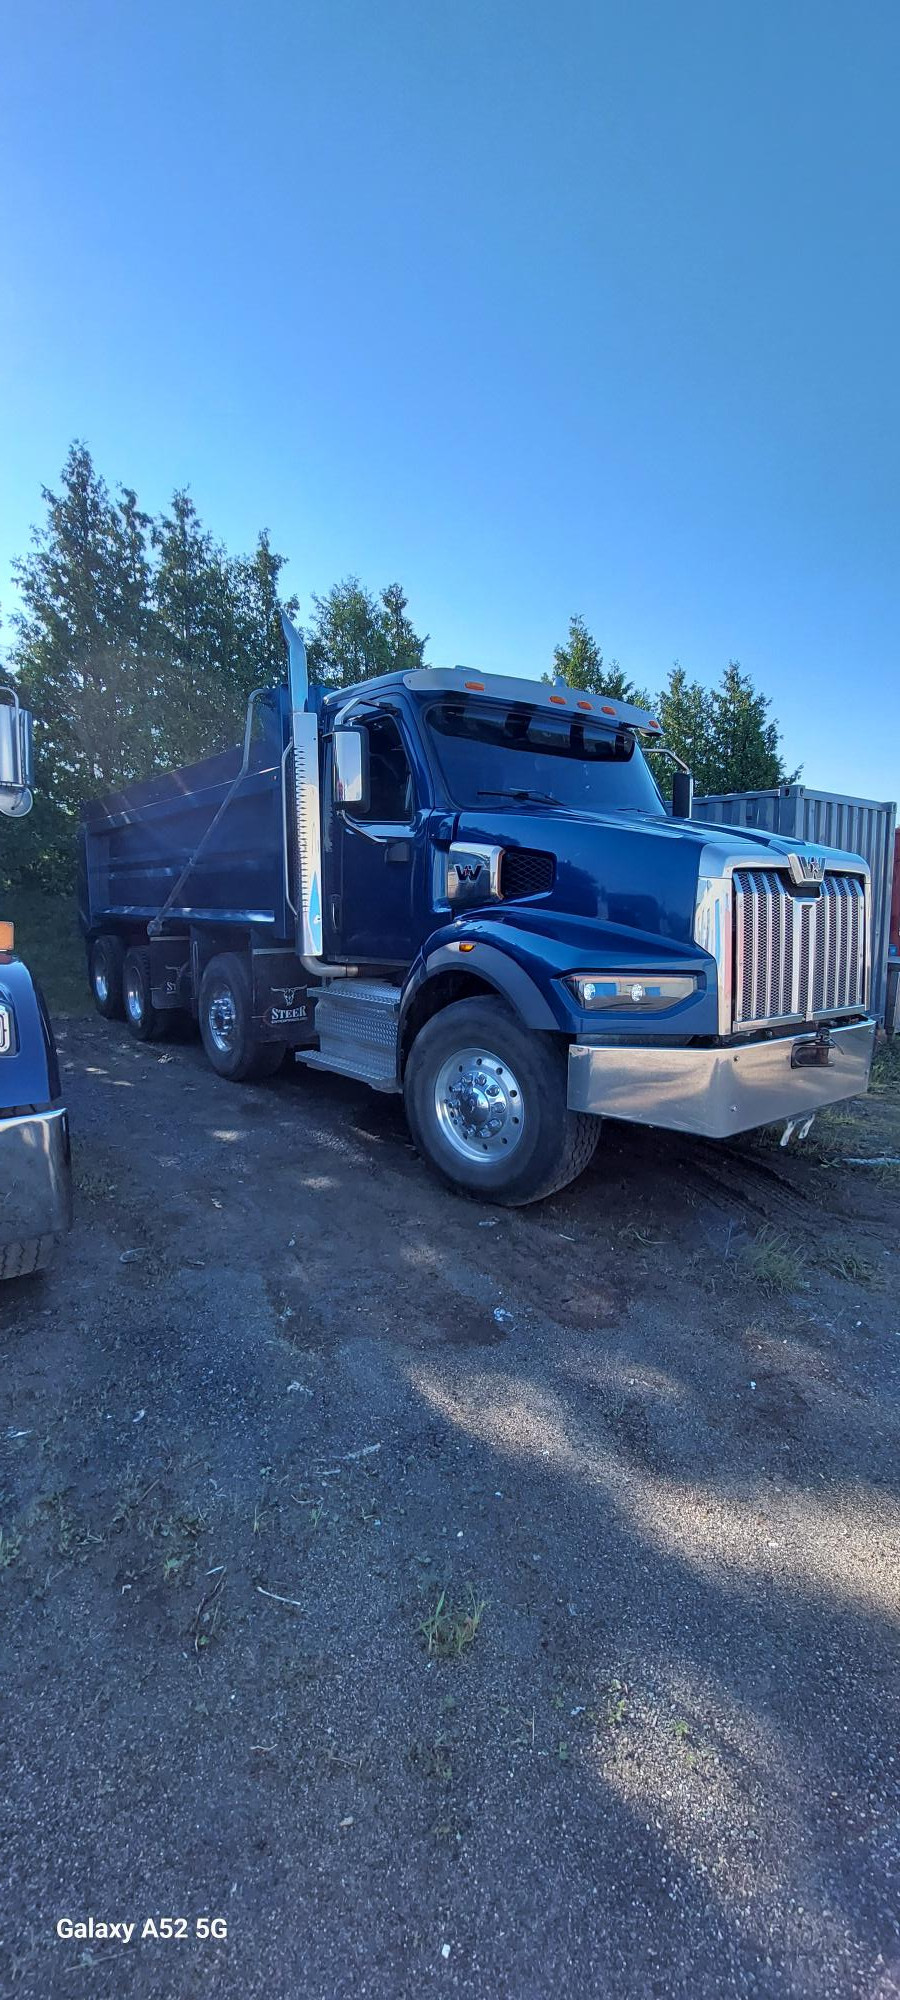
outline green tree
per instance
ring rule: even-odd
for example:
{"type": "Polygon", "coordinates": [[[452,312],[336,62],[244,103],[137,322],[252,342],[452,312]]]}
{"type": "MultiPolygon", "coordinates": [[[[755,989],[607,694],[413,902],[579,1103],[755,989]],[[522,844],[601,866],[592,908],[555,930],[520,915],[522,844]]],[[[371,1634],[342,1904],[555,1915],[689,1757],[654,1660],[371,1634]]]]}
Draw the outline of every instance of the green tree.
{"type": "MultiPolygon", "coordinates": [[[[713,710],[711,693],[696,681],[689,681],[684,669],[676,662],[671,669],[666,686],[659,696],[655,712],[662,725],[666,745],[686,762],[693,775],[698,794],[714,790],[717,770],[712,730],[713,710]]],[[[653,761],[654,774],[666,794],[671,790],[671,770],[662,759],[653,761]]]]}
{"type": "Polygon", "coordinates": [[[399,583],[387,586],[377,599],[363,587],[358,577],[350,575],[323,596],[313,596],[314,617],[307,641],[311,678],[328,687],[348,687],[375,675],[397,670],[405,671],[423,665],[427,637],[419,638],[407,614],[407,599],[399,583]]]}
{"type": "Polygon", "coordinates": [[[570,618],[567,642],[554,648],[554,673],[542,676],[545,683],[550,683],[559,678],[571,687],[646,707],[650,705],[650,695],[630,681],[616,661],[606,662],[598,644],[579,614],[570,618]]]}
{"type": "Polygon", "coordinates": [[[285,649],[280,617],[282,608],[295,620],[300,609],[296,597],[282,598],[279,585],[286,559],[271,549],[268,532],[260,532],[253,555],[236,559],[231,566],[236,596],[241,648],[249,686],[274,685],[285,678],[285,649]]]}
{"type": "Polygon", "coordinates": [[[424,652],[429,636],[418,637],[407,613],[408,600],[400,584],[394,582],[382,590],[376,616],[376,651],[381,662],[380,671],[410,671],[425,665],[424,652]]]}
{"type": "Polygon", "coordinates": [[[769,716],[770,700],[755,688],[749,675],[742,672],[738,661],[730,661],[712,698],[712,737],[715,767],[715,785],[707,788],[724,793],[771,788],[794,780],[796,772],[788,779],[780,752],[780,739],[777,723],[769,716]]]}
{"type": "MultiPolygon", "coordinates": [[[[657,712],[665,734],[665,742],[690,766],[699,795],[771,788],[795,780],[799,773],[787,774],[782,758],[777,724],[769,717],[770,703],[734,660],[723,672],[718,688],[710,690],[689,679],[678,662],[671,669],[666,687],[659,696],[657,712]]],[[[656,775],[663,780],[663,766],[659,766],[656,775]]]]}
{"type": "Polygon", "coordinates": [[[169,513],[155,523],[141,510],[131,488],[112,496],[84,444],[72,444],[57,492],[44,488],[45,519],[33,533],[31,550],[14,567],[22,602],[8,664],[36,718],[36,782],[34,812],[2,846],[5,880],[36,880],[46,888],[66,886],[74,875],[76,821],[83,799],[234,743],[240,736],[248,690],[284,678],[285,658],[279,618],[281,559],[263,532],[249,557],[230,557],[204,528],[188,493],[175,493],[169,513]]]}
{"type": "Polygon", "coordinates": [[[237,580],[224,550],[203,526],[187,491],[175,491],[169,512],[153,528],[156,556],[153,591],[160,654],[155,735],[158,750],[165,741],[169,762],[189,762],[237,740],[245,705],[248,665],[242,650],[242,623],[237,580]]]}
{"type": "Polygon", "coordinates": [[[147,749],[145,687],[155,668],[153,616],[149,599],[148,524],[129,488],[115,500],[95,468],[86,444],[74,443],[64,465],[59,492],[43,488],[47,519],[33,531],[31,551],[13,565],[23,607],[14,617],[15,637],[8,664],[35,716],[37,805],[16,842],[20,868],[38,867],[52,879],[72,870],[74,824],[79,804],[89,793],[122,784],[145,768],[147,749]]]}

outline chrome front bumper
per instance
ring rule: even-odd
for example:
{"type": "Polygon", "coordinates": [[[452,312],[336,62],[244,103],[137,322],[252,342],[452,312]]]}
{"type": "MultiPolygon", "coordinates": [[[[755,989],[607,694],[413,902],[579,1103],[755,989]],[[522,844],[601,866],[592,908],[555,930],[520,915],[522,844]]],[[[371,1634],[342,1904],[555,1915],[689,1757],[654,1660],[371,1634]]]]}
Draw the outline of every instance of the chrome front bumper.
{"type": "Polygon", "coordinates": [[[59,1235],[71,1227],[72,1207],[70,1152],[67,1112],[63,1106],[46,1111],[0,1118],[0,1249],[47,1235],[59,1235]]]}
{"type": "Polygon", "coordinates": [[[811,1043],[810,1033],[722,1048],[614,1046],[579,1041],[570,1045],[568,1066],[568,1104],[571,1109],[706,1136],[720,1138],[790,1118],[802,1118],[827,1105],[866,1092],[876,1029],[874,1020],[831,1030],[828,1066],[794,1067],[791,1059],[797,1046],[811,1043]]]}

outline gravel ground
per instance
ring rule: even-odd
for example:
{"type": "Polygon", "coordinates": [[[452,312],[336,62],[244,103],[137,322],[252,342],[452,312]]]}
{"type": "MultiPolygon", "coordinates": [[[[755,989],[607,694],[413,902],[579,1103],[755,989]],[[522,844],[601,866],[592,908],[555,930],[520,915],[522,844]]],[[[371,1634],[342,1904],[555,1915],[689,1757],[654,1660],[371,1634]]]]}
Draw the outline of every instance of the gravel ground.
{"type": "Polygon", "coordinates": [[[433,1990],[497,2000],[548,1996],[895,1996],[900,1990],[897,1902],[898,1428],[897,1171],[841,1167],[839,1153],[900,1152],[900,1096],[825,1119],[823,1140],[805,1153],[705,1145],[610,1125],[585,1180],[547,1204],[513,1214],[453,1198],[430,1181],[412,1152],[398,1102],[300,1068],[259,1087],[229,1088],[189,1042],[135,1048],[120,1028],[71,1019],[60,1037],[75,1140],[78,1225],[50,1275],[4,1287],[0,1497],[6,1857],[3,1991],[18,1996],[288,1996],[396,2000],[433,1990]],[[140,1936],[162,1917],[185,1920],[185,1937],[140,1936]],[[94,1937],[57,1938],[58,1919],[95,1924],[94,1937]],[[228,1935],[197,1939],[197,1919],[222,1920],[228,1935]],[[95,1927],[134,1922],[130,1942],[95,1927]]]}

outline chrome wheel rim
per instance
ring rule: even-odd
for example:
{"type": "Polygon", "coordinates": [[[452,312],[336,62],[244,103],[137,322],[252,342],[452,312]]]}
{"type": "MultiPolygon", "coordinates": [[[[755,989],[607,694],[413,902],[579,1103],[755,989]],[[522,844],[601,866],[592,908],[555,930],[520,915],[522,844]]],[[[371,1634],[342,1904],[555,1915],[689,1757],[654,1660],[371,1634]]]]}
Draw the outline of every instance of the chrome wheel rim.
{"type": "Polygon", "coordinates": [[[96,997],[103,1005],[107,1002],[109,995],[109,980],[103,961],[97,961],[94,968],[94,989],[96,997]]]}
{"type": "Polygon", "coordinates": [[[207,1016],[210,1037],[217,1051],[223,1054],[229,1054],[234,1050],[237,1027],[237,1012],[233,995],[230,988],[224,981],[214,987],[208,999],[207,1016]]]}
{"type": "Polygon", "coordinates": [[[434,1107],[438,1126],[451,1149],[467,1161],[483,1165],[510,1156],[521,1143],[525,1125],[525,1105],[518,1079],[507,1063],[484,1047],[468,1047],[456,1052],[442,1064],[434,1083],[434,1107]]]}
{"type": "Polygon", "coordinates": [[[126,1012],[129,1019],[134,1025],[139,1025],[143,1017],[143,997],[139,978],[133,971],[126,975],[124,990],[124,997],[126,1012]]]}

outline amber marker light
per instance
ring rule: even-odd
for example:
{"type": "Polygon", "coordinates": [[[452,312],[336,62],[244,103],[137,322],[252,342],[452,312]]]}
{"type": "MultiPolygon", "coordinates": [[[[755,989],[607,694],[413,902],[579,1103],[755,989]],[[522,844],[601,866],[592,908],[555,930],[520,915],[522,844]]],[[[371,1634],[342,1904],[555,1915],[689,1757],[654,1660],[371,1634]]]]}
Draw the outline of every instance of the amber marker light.
{"type": "Polygon", "coordinates": [[[0,921],[0,953],[11,953],[14,948],[14,924],[10,921],[0,921]]]}

